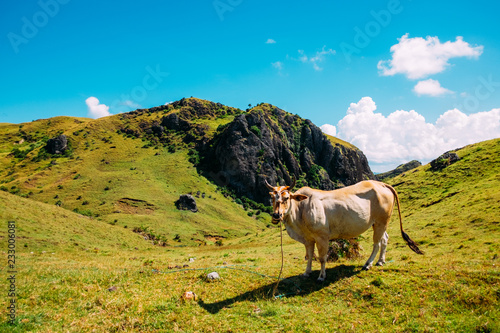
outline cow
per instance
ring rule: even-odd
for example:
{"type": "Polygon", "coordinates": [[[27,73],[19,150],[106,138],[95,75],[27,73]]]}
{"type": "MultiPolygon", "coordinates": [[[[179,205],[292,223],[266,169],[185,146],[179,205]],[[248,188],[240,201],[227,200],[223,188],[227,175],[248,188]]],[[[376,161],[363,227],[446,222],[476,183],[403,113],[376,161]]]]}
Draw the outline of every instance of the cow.
{"type": "Polygon", "coordinates": [[[325,263],[327,259],[329,240],[336,239],[349,239],[359,236],[371,227],[373,228],[373,251],[364,265],[363,270],[369,270],[380,249],[380,255],[376,265],[381,266],[385,264],[385,256],[388,239],[387,229],[395,202],[397,203],[402,237],[410,248],[418,254],[424,254],[403,230],[400,205],[398,195],[394,188],[387,184],[372,180],[362,181],[354,185],[330,191],[326,191],[303,187],[293,193],[292,190],[295,185],[295,177],[291,186],[271,186],[265,179],[265,185],[269,188],[273,206],[272,220],[273,224],[284,223],[288,234],[291,238],[305,245],[308,263],[303,277],[308,277],[311,272],[312,261],[314,254],[314,247],[316,243],[321,270],[317,281],[323,281],[326,277],[325,263]]]}

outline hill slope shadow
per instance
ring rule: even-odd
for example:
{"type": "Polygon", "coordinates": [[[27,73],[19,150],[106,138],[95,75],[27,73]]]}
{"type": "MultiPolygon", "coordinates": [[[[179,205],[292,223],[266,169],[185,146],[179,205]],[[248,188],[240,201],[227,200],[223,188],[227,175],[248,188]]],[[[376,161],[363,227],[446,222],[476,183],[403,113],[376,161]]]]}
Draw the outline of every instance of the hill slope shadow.
{"type": "MultiPolygon", "coordinates": [[[[294,297],[298,295],[307,295],[322,289],[341,280],[358,274],[362,271],[356,266],[339,265],[333,268],[326,269],[327,277],[325,281],[321,282],[316,282],[316,274],[307,278],[305,278],[299,275],[290,277],[280,280],[279,286],[275,294],[282,297],[294,297]]],[[[205,303],[202,299],[197,303],[208,312],[212,314],[216,314],[222,309],[228,307],[237,302],[246,301],[269,300],[275,297],[272,295],[276,282],[274,282],[241,294],[234,297],[210,303],[205,303]]]]}

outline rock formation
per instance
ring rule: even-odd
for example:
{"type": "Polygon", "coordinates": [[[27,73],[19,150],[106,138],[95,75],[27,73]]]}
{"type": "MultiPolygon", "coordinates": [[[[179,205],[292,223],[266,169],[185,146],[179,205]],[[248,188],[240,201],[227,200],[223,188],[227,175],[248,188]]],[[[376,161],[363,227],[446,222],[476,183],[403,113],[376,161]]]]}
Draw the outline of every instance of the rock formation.
{"type": "Polygon", "coordinates": [[[64,135],[59,135],[58,137],[52,138],[47,141],[46,150],[51,154],[62,154],[68,147],[68,141],[66,136],[64,135]]]}

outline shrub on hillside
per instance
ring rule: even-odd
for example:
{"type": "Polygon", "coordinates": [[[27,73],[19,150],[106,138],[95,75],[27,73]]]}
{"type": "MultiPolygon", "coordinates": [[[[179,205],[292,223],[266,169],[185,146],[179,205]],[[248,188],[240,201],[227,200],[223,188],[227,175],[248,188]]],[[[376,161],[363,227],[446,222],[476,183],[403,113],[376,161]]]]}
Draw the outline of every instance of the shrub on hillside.
{"type": "Polygon", "coordinates": [[[261,131],[257,126],[253,125],[252,127],[251,125],[250,131],[252,132],[260,138],[262,137],[261,131]]]}

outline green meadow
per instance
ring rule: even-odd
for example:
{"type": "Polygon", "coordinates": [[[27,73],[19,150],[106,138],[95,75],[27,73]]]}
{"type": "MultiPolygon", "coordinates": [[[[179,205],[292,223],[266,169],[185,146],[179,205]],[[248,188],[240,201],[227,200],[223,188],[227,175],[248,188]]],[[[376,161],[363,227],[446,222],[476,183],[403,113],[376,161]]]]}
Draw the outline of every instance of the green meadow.
{"type": "MultiPolygon", "coordinates": [[[[500,243],[500,139],[487,141],[456,150],[461,160],[437,172],[425,165],[388,180],[400,194],[404,229],[426,254],[421,256],[412,252],[401,238],[396,212],[388,231],[390,237],[386,265],[367,271],[360,270],[371,251],[371,233],[360,236],[362,258],[327,263],[327,281],[318,284],[319,263],[314,261],[311,279],[298,277],[305,270],[304,247],[283,233],[284,269],[274,298],[273,293],[281,265],[280,228],[270,225],[269,215],[239,204],[191,166],[186,149],[170,152],[117,132],[118,118],[110,117],[96,121],[61,117],[19,125],[0,124],[0,203],[2,267],[2,280],[7,280],[8,221],[15,221],[16,249],[16,318],[12,325],[8,319],[9,283],[0,284],[2,304],[1,332],[369,332],[500,332],[500,243]],[[72,138],[72,155],[37,160],[45,136],[52,137],[62,131],[72,138]],[[174,204],[181,193],[197,195],[198,212],[178,211],[174,204]],[[220,280],[207,280],[207,274],[214,271],[220,275],[220,280]],[[182,297],[187,292],[194,292],[195,298],[182,297]],[[13,157],[13,148],[23,151],[13,157]]],[[[220,119],[211,126],[215,127],[229,120],[220,119]]]]}

